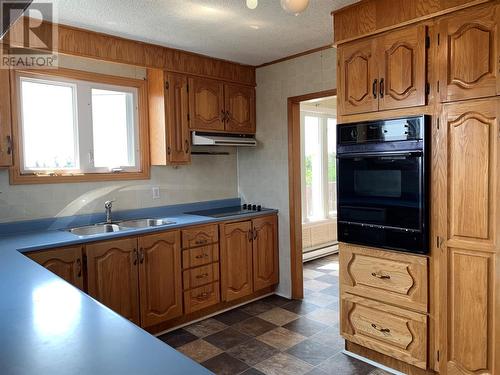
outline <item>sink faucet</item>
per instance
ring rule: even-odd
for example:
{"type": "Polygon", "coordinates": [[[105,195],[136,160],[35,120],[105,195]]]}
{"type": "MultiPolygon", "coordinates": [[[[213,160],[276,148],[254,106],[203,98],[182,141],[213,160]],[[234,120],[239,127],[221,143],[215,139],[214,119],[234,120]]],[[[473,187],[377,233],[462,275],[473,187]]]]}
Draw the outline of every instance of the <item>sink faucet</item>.
{"type": "Polygon", "coordinates": [[[106,218],[106,224],[111,224],[112,222],[112,205],[114,201],[115,200],[109,200],[104,203],[106,218]]]}

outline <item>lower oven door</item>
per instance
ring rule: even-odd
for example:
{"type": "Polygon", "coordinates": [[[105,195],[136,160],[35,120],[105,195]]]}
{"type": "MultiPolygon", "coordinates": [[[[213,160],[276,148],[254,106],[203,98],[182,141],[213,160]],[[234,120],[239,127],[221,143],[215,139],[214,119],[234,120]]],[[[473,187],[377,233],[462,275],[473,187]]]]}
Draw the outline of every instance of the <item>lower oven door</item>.
{"type": "Polygon", "coordinates": [[[338,207],[339,239],[342,240],[342,227],[350,226],[351,242],[362,243],[362,237],[371,235],[379,238],[367,244],[406,249],[405,241],[395,241],[394,245],[384,244],[388,233],[400,234],[404,237],[414,233],[413,238],[419,237],[424,229],[425,221],[425,189],[423,153],[419,151],[400,152],[365,154],[344,154],[338,156],[338,207]]]}

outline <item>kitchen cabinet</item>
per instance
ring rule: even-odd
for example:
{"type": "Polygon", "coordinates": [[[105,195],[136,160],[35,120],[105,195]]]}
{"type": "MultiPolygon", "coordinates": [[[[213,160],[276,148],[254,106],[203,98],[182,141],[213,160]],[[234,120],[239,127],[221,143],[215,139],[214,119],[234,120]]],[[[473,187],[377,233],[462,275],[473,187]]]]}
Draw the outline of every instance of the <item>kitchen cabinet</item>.
{"type": "Polygon", "coordinates": [[[1,91],[0,100],[0,167],[8,167],[12,165],[13,144],[12,131],[11,106],[10,99],[10,71],[6,69],[2,69],[0,72],[0,93],[1,91]]]}
{"type": "Polygon", "coordinates": [[[171,319],[181,316],[183,313],[181,267],[180,231],[171,231],[167,232],[138,237],[138,242],[140,302],[141,326],[146,327],[171,319]]]}
{"type": "Polygon", "coordinates": [[[189,120],[188,79],[185,75],[166,72],[160,70],[148,69],[148,78],[149,113],[150,135],[151,161],[152,165],[177,165],[191,163],[189,120]]]}
{"type": "Polygon", "coordinates": [[[446,207],[447,216],[436,218],[444,229],[438,236],[440,275],[439,284],[440,311],[439,315],[440,341],[438,349],[441,353],[440,372],[444,374],[494,374],[500,365],[499,330],[494,328],[500,324],[500,292],[498,241],[499,184],[498,177],[499,116],[500,98],[446,104],[443,109],[438,134],[438,151],[442,156],[438,165],[441,178],[436,187],[446,207]]]}
{"type": "Polygon", "coordinates": [[[497,3],[493,2],[486,5],[451,14],[442,18],[438,21],[439,37],[439,89],[442,102],[493,96],[500,94],[500,79],[498,55],[499,51],[499,7],[497,3]]]}
{"type": "Polygon", "coordinates": [[[344,115],[418,106],[426,104],[426,28],[422,25],[408,27],[373,38],[356,41],[338,46],[339,114],[344,115]]]}
{"type": "Polygon", "coordinates": [[[253,230],[253,282],[254,290],[259,290],[269,286],[277,284],[279,280],[279,269],[277,216],[268,216],[256,218],[252,220],[253,230]]]}
{"type": "Polygon", "coordinates": [[[234,223],[222,224],[220,228],[221,236],[221,241],[220,245],[221,253],[221,277],[222,299],[225,301],[232,301],[248,295],[253,292],[253,268],[252,264],[253,254],[253,241],[252,221],[243,221],[234,223]]]}
{"type": "Polygon", "coordinates": [[[138,275],[138,267],[139,257],[136,238],[128,238],[123,239],[94,243],[86,246],[88,290],[89,295],[93,297],[119,314],[137,324],[140,324],[139,284],[138,275]]]}
{"type": "Polygon", "coordinates": [[[83,259],[82,246],[75,246],[73,247],[69,247],[29,253],[26,255],[31,259],[78,288],[82,290],[84,289],[83,278],[83,266],[82,261],[83,259]]]}
{"type": "Polygon", "coordinates": [[[253,87],[240,85],[223,83],[215,80],[195,77],[189,78],[189,96],[190,130],[241,133],[248,133],[252,134],[256,132],[255,107],[255,90],[253,87]]]}

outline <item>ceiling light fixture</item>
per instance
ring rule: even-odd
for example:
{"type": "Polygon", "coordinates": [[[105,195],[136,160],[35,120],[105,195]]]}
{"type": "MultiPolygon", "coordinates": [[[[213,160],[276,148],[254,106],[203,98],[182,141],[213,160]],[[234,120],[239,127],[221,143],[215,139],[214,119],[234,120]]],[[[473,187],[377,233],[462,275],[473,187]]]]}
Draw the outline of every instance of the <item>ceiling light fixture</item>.
{"type": "Polygon", "coordinates": [[[254,8],[255,10],[258,5],[258,0],[246,0],[246,5],[249,9],[253,10],[254,8]]]}
{"type": "Polygon", "coordinates": [[[281,5],[284,10],[289,13],[291,13],[297,15],[304,11],[308,6],[309,4],[309,0],[281,0],[281,5]]]}

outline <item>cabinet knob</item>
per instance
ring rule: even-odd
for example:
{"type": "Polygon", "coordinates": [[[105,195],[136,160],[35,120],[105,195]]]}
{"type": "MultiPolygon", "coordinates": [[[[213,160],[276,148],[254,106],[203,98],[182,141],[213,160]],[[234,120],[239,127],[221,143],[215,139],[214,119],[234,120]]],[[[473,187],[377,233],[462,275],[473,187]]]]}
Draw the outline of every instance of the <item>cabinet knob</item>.
{"type": "Polygon", "coordinates": [[[208,242],[206,239],[202,239],[200,240],[196,240],[195,243],[196,245],[200,245],[205,244],[208,242]]]}
{"type": "Polygon", "coordinates": [[[392,276],[383,274],[380,272],[372,272],[371,276],[381,279],[391,279],[391,277],[392,276]]]}
{"type": "Polygon", "coordinates": [[[378,80],[376,79],[374,79],[372,86],[372,94],[374,99],[378,98],[377,97],[377,86],[378,80]]]}
{"type": "Polygon", "coordinates": [[[384,92],[385,88],[384,83],[384,78],[381,78],[380,81],[380,90],[379,95],[380,93],[380,98],[383,98],[384,96],[384,92]]]}
{"type": "Polygon", "coordinates": [[[140,263],[143,264],[144,262],[145,257],[144,253],[144,249],[142,248],[141,247],[139,251],[139,255],[140,263]]]}
{"type": "Polygon", "coordinates": [[[76,261],[77,272],[77,276],[79,279],[82,275],[82,263],[80,258],[79,257],[76,261]]]}
{"type": "Polygon", "coordinates": [[[203,253],[203,254],[195,256],[196,259],[200,259],[207,258],[208,256],[208,254],[207,253],[203,253]]]}
{"type": "Polygon", "coordinates": [[[134,248],[133,251],[133,264],[136,265],[137,265],[138,261],[138,252],[136,248],[134,248]]]}
{"type": "Polygon", "coordinates": [[[187,138],[185,141],[185,152],[186,154],[189,153],[190,145],[189,141],[187,138]]]}
{"type": "Polygon", "coordinates": [[[6,138],[7,148],[7,154],[10,155],[12,154],[13,146],[13,140],[11,136],[9,135],[8,134],[6,138]]]}
{"type": "Polygon", "coordinates": [[[373,323],[371,324],[372,328],[373,328],[378,331],[384,334],[389,335],[390,335],[390,329],[386,328],[382,328],[373,323]]]}
{"type": "Polygon", "coordinates": [[[198,279],[202,279],[207,277],[210,275],[207,273],[203,273],[205,274],[197,275],[196,278],[198,279]]]}

